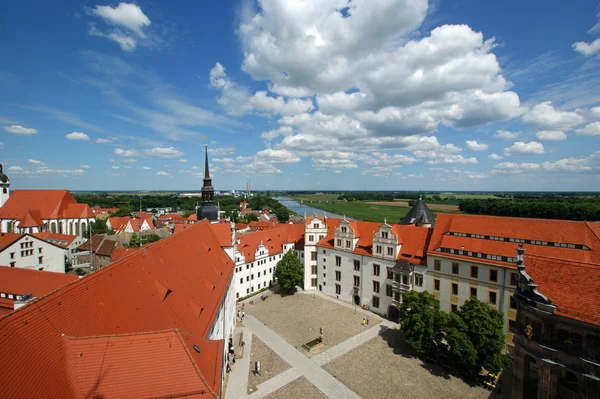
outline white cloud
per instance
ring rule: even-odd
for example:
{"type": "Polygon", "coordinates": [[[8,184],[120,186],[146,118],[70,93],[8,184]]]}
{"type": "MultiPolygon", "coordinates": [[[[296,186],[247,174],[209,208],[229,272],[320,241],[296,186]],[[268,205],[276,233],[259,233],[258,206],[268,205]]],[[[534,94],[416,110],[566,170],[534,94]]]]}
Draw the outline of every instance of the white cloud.
{"type": "Polygon", "coordinates": [[[147,166],[143,166],[142,169],[145,170],[151,170],[152,168],[147,166]]]}
{"type": "Polygon", "coordinates": [[[151,22],[138,5],[122,2],[115,8],[108,6],[97,6],[89,11],[94,15],[102,18],[106,22],[113,25],[127,29],[131,31],[140,37],[145,37],[143,29],[151,24],[151,22]]]}
{"type": "Polygon", "coordinates": [[[180,151],[173,147],[157,147],[144,151],[145,155],[156,156],[163,158],[177,158],[183,155],[184,153],[180,151]]]}
{"type": "Polygon", "coordinates": [[[44,163],[38,160],[32,159],[28,159],[28,163],[37,167],[44,167],[45,165],[44,163]]]}
{"type": "Polygon", "coordinates": [[[578,129],[576,132],[577,135],[588,136],[600,137],[600,121],[596,121],[598,122],[592,122],[587,125],[582,129],[578,129]]]}
{"type": "Polygon", "coordinates": [[[503,173],[510,173],[515,174],[534,171],[539,169],[540,165],[537,163],[519,163],[507,162],[503,162],[497,164],[493,166],[492,174],[503,173]]]}
{"type": "Polygon", "coordinates": [[[424,176],[420,174],[407,174],[407,175],[400,173],[395,174],[395,176],[402,180],[413,180],[420,179],[424,178],[424,176]]]}
{"type": "Polygon", "coordinates": [[[274,173],[279,174],[283,173],[281,170],[269,163],[262,160],[256,160],[251,163],[240,168],[244,172],[248,175],[251,176],[255,174],[259,175],[272,174],[274,173]]]}
{"type": "Polygon", "coordinates": [[[488,154],[488,158],[494,160],[499,160],[503,159],[503,157],[497,154],[493,153],[489,155],[488,154]]]}
{"type": "Polygon", "coordinates": [[[493,135],[494,138],[500,139],[508,141],[511,141],[515,139],[519,136],[519,132],[513,133],[503,130],[497,130],[493,135]]]}
{"type": "Polygon", "coordinates": [[[538,131],[536,134],[536,138],[541,141],[560,141],[568,139],[567,138],[567,136],[564,132],[560,131],[556,131],[549,130],[545,131],[538,131]]]}
{"type": "Polygon", "coordinates": [[[170,176],[170,174],[167,174],[169,173],[162,171],[160,171],[155,175],[160,176],[170,176]]]}
{"type": "Polygon", "coordinates": [[[97,140],[96,138],[96,143],[101,144],[105,144],[112,143],[113,141],[113,140],[105,138],[98,138],[97,140]]]}
{"type": "Polygon", "coordinates": [[[125,159],[127,160],[123,160],[122,162],[127,163],[134,163],[138,161],[135,159],[125,159]]]}
{"type": "Polygon", "coordinates": [[[82,170],[83,169],[88,169],[92,167],[89,165],[81,165],[82,170]]]}
{"type": "Polygon", "coordinates": [[[268,163],[296,163],[300,161],[300,158],[289,151],[284,149],[278,150],[267,148],[267,149],[260,151],[256,154],[256,157],[263,160],[268,163]]]}
{"type": "Polygon", "coordinates": [[[4,126],[3,128],[6,132],[14,134],[23,135],[32,135],[37,133],[39,132],[35,129],[31,128],[27,128],[19,125],[12,125],[8,126],[4,126]]]}
{"type": "Polygon", "coordinates": [[[120,166],[112,166],[112,169],[116,170],[120,169],[120,166]]]}
{"type": "Polygon", "coordinates": [[[418,161],[416,158],[400,154],[394,154],[390,155],[386,153],[376,152],[369,155],[365,155],[354,158],[361,160],[366,165],[373,167],[380,167],[384,169],[388,169],[401,167],[406,165],[410,165],[418,161]]]}
{"type": "Polygon", "coordinates": [[[230,155],[235,153],[235,148],[233,147],[229,147],[213,148],[209,147],[208,149],[208,153],[212,155],[221,156],[230,155]]]}
{"type": "Polygon", "coordinates": [[[8,171],[23,171],[23,168],[19,166],[10,166],[8,169],[8,171]]]}
{"type": "Polygon", "coordinates": [[[469,158],[465,158],[464,156],[460,155],[452,155],[446,154],[436,159],[427,161],[427,164],[477,164],[478,162],[477,158],[473,157],[469,158]]]}
{"type": "Polygon", "coordinates": [[[85,173],[85,170],[81,169],[52,169],[44,166],[36,170],[36,173],[41,174],[49,174],[56,175],[60,174],[65,175],[81,175],[85,173]]]}
{"type": "Polygon", "coordinates": [[[590,56],[595,54],[600,51],[600,38],[599,38],[590,43],[584,42],[577,42],[573,44],[573,49],[578,52],[586,56],[590,56]]]}
{"type": "Polygon", "coordinates": [[[277,129],[265,132],[263,132],[260,136],[260,138],[266,141],[270,141],[280,136],[282,136],[287,137],[292,135],[293,133],[293,129],[289,126],[282,126],[277,129]]]}
{"type": "Polygon", "coordinates": [[[90,138],[87,134],[79,132],[73,132],[66,135],[65,136],[66,139],[71,140],[90,140],[90,138]]]}
{"type": "Polygon", "coordinates": [[[107,33],[101,31],[97,29],[95,24],[91,23],[89,28],[88,33],[93,36],[106,38],[115,42],[120,46],[122,50],[128,52],[132,52],[136,49],[137,43],[136,39],[131,36],[122,33],[118,31],[107,33]]]}
{"type": "Polygon", "coordinates": [[[541,165],[545,170],[555,172],[581,172],[592,171],[593,169],[590,163],[590,158],[566,158],[553,162],[545,162],[541,165]]]}
{"type": "Polygon", "coordinates": [[[23,108],[43,113],[48,114],[55,119],[63,122],[89,131],[102,132],[103,129],[93,124],[86,122],[81,119],[75,114],[68,112],[63,111],[55,108],[38,105],[33,106],[23,106],[23,108]]]}
{"type": "Polygon", "coordinates": [[[338,169],[342,168],[346,169],[357,168],[357,164],[353,161],[349,159],[325,159],[320,157],[318,158],[312,158],[312,163],[315,169],[319,170],[338,169]]]}
{"type": "Polygon", "coordinates": [[[572,112],[557,111],[549,100],[537,105],[531,110],[523,116],[523,120],[527,123],[531,124],[541,129],[552,130],[568,130],[574,126],[584,122],[584,118],[576,113],[572,112]]]}
{"type": "Polygon", "coordinates": [[[591,113],[594,118],[600,118],[600,106],[596,107],[594,107],[591,109],[591,113]]]}
{"type": "Polygon", "coordinates": [[[545,152],[542,143],[532,141],[528,143],[522,142],[516,142],[510,147],[504,148],[504,155],[508,156],[518,154],[542,154],[545,152]]]}
{"type": "Polygon", "coordinates": [[[467,148],[473,151],[484,151],[488,149],[489,147],[489,145],[481,143],[476,142],[478,141],[472,140],[467,140],[466,143],[467,148]]]}
{"type": "Polygon", "coordinates": [[[131,169],[134,167],[130,165],[125,165],[124,168],[127,169],[131,169]]]}
{"type": "Polygon", "coordinates": [[[114,153],[117,155],[124,157],[134,157],[139,155],[139,151],[134,149],[125,150],[120,148],[115,148],[114,153]]]}

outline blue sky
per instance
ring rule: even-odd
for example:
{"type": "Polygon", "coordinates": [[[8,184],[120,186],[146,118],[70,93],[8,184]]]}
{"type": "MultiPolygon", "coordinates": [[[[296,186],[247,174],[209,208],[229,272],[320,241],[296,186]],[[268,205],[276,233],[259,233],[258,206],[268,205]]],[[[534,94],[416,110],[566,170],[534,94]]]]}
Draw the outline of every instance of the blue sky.
{"type": "Polygon", "coordinates": [[[12,2],[4,5],[0,23],[0,159],[13,188],[65,188],[73,190],[198,190],[202,184],[204,143],[208,144],[215,189],[244,189],[249,178],[254,189],[345,190],[599,190],[600,176],[600,12],[598,1],[507,1],[494,3],[471,0],[440,1],[412,0],[325,0],[319,2],[272,0],[228,2],[134,2],[12,2]]]}

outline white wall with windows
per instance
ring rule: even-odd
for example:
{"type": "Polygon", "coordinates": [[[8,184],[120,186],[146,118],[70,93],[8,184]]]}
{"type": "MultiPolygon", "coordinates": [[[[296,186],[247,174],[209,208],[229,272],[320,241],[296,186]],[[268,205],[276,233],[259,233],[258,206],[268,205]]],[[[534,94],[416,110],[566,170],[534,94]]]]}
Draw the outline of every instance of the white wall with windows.
{"type": "Polygon", "coordinates": [[[23,236],[0,252],[0,266],[24,268],[25,269],[38,270],[62,273],[65,273],[65,250],[62,248],[32,236],[28,235],[23,236]]]}
{"type": "Polygon", "coordinates": [[[303,286],[304,290],[314,290],[318,288],[317,269],[317,249],[316,244],[327,235],[326,218],[322,220],[316,217],[311,218],[309,217],[306,222],[305,227],[305,235],[304,256],[303,260],[304,268],[304,277],[303,286]]]}

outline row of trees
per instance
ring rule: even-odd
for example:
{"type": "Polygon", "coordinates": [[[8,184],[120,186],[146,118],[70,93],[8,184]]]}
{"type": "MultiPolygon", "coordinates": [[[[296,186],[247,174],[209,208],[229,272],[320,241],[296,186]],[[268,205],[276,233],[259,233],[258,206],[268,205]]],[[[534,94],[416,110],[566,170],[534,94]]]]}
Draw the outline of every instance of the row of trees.
{"type": "Polygon", "coordinates": [[[459,205],[459,209],[464,212],[474,214],[537,218],[596,221],[600,220],[600,198],[570,198],[558,197],[552,198],[546,197],[536,198],[507,200],[495,199],[462,199],[459,205]]]}
{"type": "Polygon", "coordinates": [[[406,337],[406,342],[419,354],[429,358],[434,358],[472,378],[477,377],[483,369],[496,373],[509,365],[511,360],[504,354],[505,340],[503,315],[485,303],[473,298],[466,301],[460,309],[452,313],[447,313],[440,310],[439,302],[431,293],[413,291],[404,295],[400,311],[401,328],[406,337]]]}

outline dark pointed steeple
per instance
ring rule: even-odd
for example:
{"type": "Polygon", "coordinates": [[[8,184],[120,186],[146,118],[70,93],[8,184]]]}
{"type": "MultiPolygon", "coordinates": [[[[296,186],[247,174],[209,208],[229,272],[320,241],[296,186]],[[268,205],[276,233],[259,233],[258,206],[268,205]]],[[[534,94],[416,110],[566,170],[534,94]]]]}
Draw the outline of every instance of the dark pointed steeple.
{"type": "Polygon", "coordinates": [[[212,186],[212,180],[209,173],[209,168],[207,146],[205,143],[205,176],[203,180],[203,186],[201,190],[202,201],[200,206],[197,209],[197,221],[201,220],[205,218],[209,219],[212,223],[218,221],[218,211],[214,204],[214,189],[212,186]]]}

